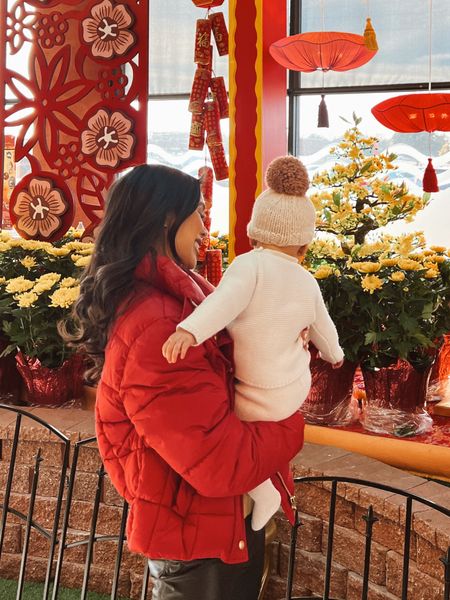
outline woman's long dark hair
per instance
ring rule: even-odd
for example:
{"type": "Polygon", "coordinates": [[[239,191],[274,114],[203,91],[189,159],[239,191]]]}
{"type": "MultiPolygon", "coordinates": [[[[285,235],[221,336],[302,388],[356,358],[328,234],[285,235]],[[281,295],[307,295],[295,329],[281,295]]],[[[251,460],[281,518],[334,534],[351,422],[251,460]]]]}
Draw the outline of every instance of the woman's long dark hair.
{"type": "Polygon", "coordinates": [[[163,247],[165,226],[167,226],[167,239],[172,255],[176,259],[175,237],[179,227],[196,209],[200,200],[200,181],[178,170],[160,165],[142,165],[136,167],[118,180],[109,191],[104,218],[94,248],[90,264],[81,277],[80,294],[72,314],[74,325],[64,324],[60,327],[61,334],[70,345],[75,346],[88,355],[93,365],[85,374],[88,383],[94,384],[99,380],[104,362],[105,350],[111,328],[120,307],[126,300],[133,288],[135,268],[148,253],[155,262],[159,249],[163,247]]]}

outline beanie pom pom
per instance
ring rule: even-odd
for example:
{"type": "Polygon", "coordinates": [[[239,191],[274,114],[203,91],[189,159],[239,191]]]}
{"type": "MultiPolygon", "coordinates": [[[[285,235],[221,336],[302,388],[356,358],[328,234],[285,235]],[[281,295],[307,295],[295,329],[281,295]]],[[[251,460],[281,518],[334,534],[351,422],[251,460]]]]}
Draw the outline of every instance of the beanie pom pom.
{"type": "Polygon", "coordinates": [[[277,193],[296,196],[304,196],[309,186],[309,177],[306,169],[302,162],[292,156],[285,156],[274,159],[269,165],[266,172],[266,182],[267,186],[277,193]]]}

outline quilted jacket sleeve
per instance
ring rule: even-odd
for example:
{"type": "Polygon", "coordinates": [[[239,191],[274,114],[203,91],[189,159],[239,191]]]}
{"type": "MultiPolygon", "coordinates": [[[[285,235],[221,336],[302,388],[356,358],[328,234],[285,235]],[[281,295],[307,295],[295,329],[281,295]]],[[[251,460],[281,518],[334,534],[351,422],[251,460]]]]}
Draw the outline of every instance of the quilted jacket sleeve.
{"type": "Polygon", "coordinates": [[[299,412],[282,422],[241,422],[231,410],[227,387],[224,376],[216,373],[206,355],[204,344],[191,348],[185,359],[173,364],[166,363],[161,351],[162,343],[174,330],[176,324],[170,319],[161,319],[149,326],[131,346],[126,362],[121,387],[121,395],[126,412],[144,443],[155,450],[165,461],[202,495],[213,497],[233,496],[245,493],[279,470],[300,451],[303,443],[303,419],[299,412]]]}

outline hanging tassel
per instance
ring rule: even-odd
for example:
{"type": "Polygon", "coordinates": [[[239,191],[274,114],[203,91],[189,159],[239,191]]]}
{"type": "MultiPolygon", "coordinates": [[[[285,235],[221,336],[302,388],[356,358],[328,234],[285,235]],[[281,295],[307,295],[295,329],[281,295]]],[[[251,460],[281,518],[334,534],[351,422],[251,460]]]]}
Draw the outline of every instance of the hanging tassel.
{"type": "Polygon", "coordinates": [[[377,51],[378,47],[375,30],[372,25],[370,17],[366,19],[366,25],[364,33],[365,45],[369,50],[377,51]]]}
{"type": "Polygon", "coordinates": [[[325,96],[323,93],[321,96],[321,101],[319,105],[318,114],[318,127],[329,127],[329,123],[328,112],[327,107],[325,101],[325,96]]]}
{"type": "Polygon", "coordinates": [[[432,159],[428,157],[428,164],[424,173],[423,182],[423,191],[428,193],[433,192],[438,192],[439,190],[436,173],[432,163],[432,159]]]}

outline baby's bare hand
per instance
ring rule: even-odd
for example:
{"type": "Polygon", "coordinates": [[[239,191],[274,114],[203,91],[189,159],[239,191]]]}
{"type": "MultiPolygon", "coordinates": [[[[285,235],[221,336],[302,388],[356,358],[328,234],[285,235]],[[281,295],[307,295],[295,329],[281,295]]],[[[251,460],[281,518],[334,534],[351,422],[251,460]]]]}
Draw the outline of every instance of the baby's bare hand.
{"type": "Polygon", "coordinates": [[[163,355],[169,363],[175,363],[179,358],[184,359],[189,348],[196,343],[195,337],[189,332],[183,329],[179,329],[167,339],[162,348],[162,353],[163,355]]]}

